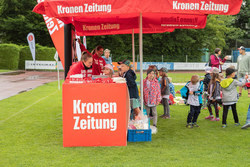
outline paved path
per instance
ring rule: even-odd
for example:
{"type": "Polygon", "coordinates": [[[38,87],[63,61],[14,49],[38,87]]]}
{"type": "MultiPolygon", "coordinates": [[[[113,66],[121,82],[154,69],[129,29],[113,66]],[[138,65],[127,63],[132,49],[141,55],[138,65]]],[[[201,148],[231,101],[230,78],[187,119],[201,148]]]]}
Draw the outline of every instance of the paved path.
{"type": "MultiPolygon", "coordinates": [[[[33,89],[46,83],[52,82],[53,81],[57,81],[57,72],[34,71],[33,71],[15,71],[17,72],[0,73],[0,100],[2,100],[15,95],[19,93],[27,91],[33,89]]],[[[60,72],[60,80],[64,79],[64,72],[60,72]]]]}

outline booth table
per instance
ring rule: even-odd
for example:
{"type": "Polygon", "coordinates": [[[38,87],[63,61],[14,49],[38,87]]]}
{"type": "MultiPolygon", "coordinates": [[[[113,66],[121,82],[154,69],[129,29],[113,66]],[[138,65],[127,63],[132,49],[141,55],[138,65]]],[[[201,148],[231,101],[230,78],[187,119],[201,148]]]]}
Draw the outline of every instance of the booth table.
{"type": "Polygon", "coordinates": [[[63,84],[62,88],[63,116],[63,147],[84,146],[127,146],[127,125],[129,117],[129,95],[126,83],[88,83],[84,84],[74,83],[70,83],[66,80],[63,84]]]}

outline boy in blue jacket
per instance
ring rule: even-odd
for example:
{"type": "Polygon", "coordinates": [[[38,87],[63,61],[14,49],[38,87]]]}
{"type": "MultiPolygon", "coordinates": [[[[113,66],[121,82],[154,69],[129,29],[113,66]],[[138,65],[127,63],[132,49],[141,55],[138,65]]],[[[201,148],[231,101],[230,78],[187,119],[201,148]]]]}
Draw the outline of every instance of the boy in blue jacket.
{"type": "Polygon", "coordinates": [[[197,123],[198,116],[199,116],[202,104],[203,83],[202,81],[199,81],[199,77],[198,75],[194,75],[191,77],[191,81],[187,82],[187,83],[180,91],[182,97],[186,99],[187,99],[187,104],[191,105],[190,106],[190,110],[187,117],[187,123],[186,127],[188,128],[199,127],[199,126],[197,123]]]}

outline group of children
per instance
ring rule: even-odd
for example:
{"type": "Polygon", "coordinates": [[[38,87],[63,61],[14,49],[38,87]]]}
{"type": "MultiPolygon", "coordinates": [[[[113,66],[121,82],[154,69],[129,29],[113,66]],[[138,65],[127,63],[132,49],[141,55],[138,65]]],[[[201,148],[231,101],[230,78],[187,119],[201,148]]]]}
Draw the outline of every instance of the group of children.
{"type": "MultiPolygon", "coordinates": [[[[209,112],[209,116],[205,118],[214,121],[220,121],[219,114],[220,105],[224,106],[223,107],[222,126],[223,128],[227,127],[227,121],[226,123],[229,108],[232,109],[233,114],[236,127],[240,125],[236,108],[236,105],[239,97],[237,91],[237,86],[244,86],[249,76],[245,75],[245,80],[239,81],[235,79],[234,80],[236,71],[234,67],[230,67],[226,69],[225,74],[226,74],[225,79],[220,72],[219,74],[219,68],[213,67],[206,70],[206,74],[204,80],[201,81],[199,75],[193,75],[190,81],[186,83],[184,87],[180,91],[181,96],[186,100],[186,104],[190,106],[190,110],[187,117],[187,128],[199,127],[197,120],[201,110],[203,102],[207,107],[209,112]],[[213,114],[212,109],[212,105],[215,110],[215,117],[213,114]]],[[[157,115],[156,106],[161,103],[163,104],[164,114],[159,117],[166,119],[170,118],[170,113],[169,100],[170,94],[175,95],[174,88],[170,80],[172,79],[167,76],[168,70],[164,67],[159,70],[158,71],[156,66],[149,66],[147,73],[147,77],[143,81],[143,97],[144,105],[147,111],[148,116],[152,111],[153,121],[153,126],[157,127],[157,115]],[[158,72],[161,77],[159,80],[158,72]]],[[[121,66],[121,71],[124,78],[126,78],[128,89],[129,89],[131,105],[134,112],[133,113],[134,119],[139,114],[140,110],[140,103],[137,85],[135,81],[136,79],[136,75],[133,70],[131,70],[130,60],[125,60],[122,62],[120,62],[121,66]]]]}
{"type": "Polygon", "coordinates": [[[219,69],[213,66],[210,70],[206,69],[207,73],[203,81],[199,81],[199,77],[197,75],[193,75],[190,82],[189,82],[180,90],[182,97],[187,99],[187,102],[190,106],[190,110],[187,119],[187,123],[186,127],[189,128],[198,127],[200,126],[196,123],[202,106],[202,93],[203,95],[203,102],[207,103],[209,113],[209,117],[204,118],[213,121],[220,121],[219,114],[219,105],[223,105],[222,127],[224,128],[227,127],[227,121],[226,123],[229,108],[231,108],[233,113],[235,125],[238,126],[240,125],[236,108],[236,106],[238,99],[237,86],[244,86],[248,78],[248,75],[246,75],[244,80],[241,82],[235,79],[236,71],[234,67],[230,67],[226,69],[225,74],[226,72],[226,76],[223,80],[223,76],[219,73],[219,69]],[[212,112],[212,105],[214,106],[215,112],[215,118],[212,112]],[[204,87],[204,93],[202,92],[204,87]]]}

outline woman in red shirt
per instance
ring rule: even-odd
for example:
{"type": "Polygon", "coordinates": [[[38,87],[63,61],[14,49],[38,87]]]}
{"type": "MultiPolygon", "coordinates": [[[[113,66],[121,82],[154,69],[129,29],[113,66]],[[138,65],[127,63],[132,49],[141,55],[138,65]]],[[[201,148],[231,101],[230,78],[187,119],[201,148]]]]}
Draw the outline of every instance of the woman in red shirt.
{"type": "Polygon", "coordinates": [[[69,79],[70,77],[70,75],[81,74],[83,75],[83,78],[90,77],[92,77],[93,69],[92,71],[93,57],[91,55],[86,52],[83,52],[82,54],[81,61],[78,62],[73,64],[74,65],[71,65],[70,69],[67,75],[67,78],[65,79],[69,79]]]}
{"type": "Polygon", "coordinates": [[[228,58],[228,55],[227,57],[226,55],[222,61],[220,57],[219,57],[221,53],[221,49],[220,48],[216,48],[215,50],[215,54],[210,56],[211,62],[211,67],[215,67],[218,68],[220,73],[222,73],[222,66],[228,58]]]}

